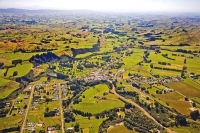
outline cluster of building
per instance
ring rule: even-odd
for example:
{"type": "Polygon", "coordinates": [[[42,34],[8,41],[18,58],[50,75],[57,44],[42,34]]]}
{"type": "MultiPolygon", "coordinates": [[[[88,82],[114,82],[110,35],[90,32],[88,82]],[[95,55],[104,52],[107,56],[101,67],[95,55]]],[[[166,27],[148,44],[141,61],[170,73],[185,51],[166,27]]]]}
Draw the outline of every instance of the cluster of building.
{"type": "Polygon", "coordinates": [[[27,125],[28,129],[26,130],[30,131],[34,131],[35,129],[35,127],[42,127],[42,124],[34,123],[35,122],[31,122],[27,123],[27,125]]]}
{"type": "Polygon", "coordinates": [[[181,78],[177,76],[171,77],[166,76],[161,78],[157,78],[145,77],[138,75],[132,75],[131,78],[133,82],[143,85],[150,84],[148,85],[157,84],[164,84],[172,82],[176,82],[181,81],[181,78]]]}
{"type": "Polygon", "coordinates": [[[99,80],[103,80],[103,76],[97,72],[91,72],[89,76],[84,79],[87,81],[99,80]]]}

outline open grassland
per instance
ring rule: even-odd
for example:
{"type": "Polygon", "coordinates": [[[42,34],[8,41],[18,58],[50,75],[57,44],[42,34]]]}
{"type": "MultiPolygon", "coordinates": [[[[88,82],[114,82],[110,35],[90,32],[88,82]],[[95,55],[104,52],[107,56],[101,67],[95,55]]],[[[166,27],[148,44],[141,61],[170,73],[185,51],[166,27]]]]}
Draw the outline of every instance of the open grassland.
{"type": "Polygon", "coordinates": [[[108,86],[104,84],[99,84],[101,85],[97,85],[93,88],[90,88],[83,93],[82,96],[85,96],[85,98],[82,98],[82,102],[81,102],[78,104],[73,105],[74,108],[80,110],[84,111],[85,112],[89,112],[93,114],[102,112],[102,111],[111,109],[116,107],[120,107],[124,106],[124,103],[118,99],[115,95],[108,93],[108,86]],[[104,93],[107,93],[105,96],[104,93]]]}
{"type": "Polygon", "coordinates": [[[0,89],[0,99],[5,98],[9,95],[14,91],[19,88],[19,83],[18,83],[14,81],[11,81],[6,84],[3,85],[5,86],[1,86],[0,89]]]}
{"type": "Polygon", "coordinates": [[[120,126],[115,126],[108,129],[108,133],[136,133],[138,132],[127,129],[125,126],[122,125],[118,125],[120,126]]]}
{"type": "Polygon", "coordinates": [[[165,85],[179,92],[189,98],[199,97],[200,95],[200,91],[197,89],[183,82],[170,82],[172,83],[168,83],[165,85]]]}
{"type": "Polygon", "coordinates": [[[77,121],[77,123],[81,124],[80,125],[80,129],[81,129],[79,132],[79,133],[97,133],[100,125],[104,119],[100,119],[90,118],[90,120],[87,118],[83,117],[81,118],[77,118],[76,117],[76,122],[70,122],[71,123],[65,123],[65,127],[68,128],[69,128],[76,124],[77,121]],[[80,131],[82,130],[82,132],[80,131]]]}

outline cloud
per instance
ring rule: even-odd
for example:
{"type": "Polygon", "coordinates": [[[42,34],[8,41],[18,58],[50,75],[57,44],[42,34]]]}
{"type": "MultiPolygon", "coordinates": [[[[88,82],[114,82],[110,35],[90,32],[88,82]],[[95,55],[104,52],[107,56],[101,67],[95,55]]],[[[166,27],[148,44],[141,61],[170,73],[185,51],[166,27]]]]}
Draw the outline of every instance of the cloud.
{"type": "Polygon", "coordinates": [[[0,0],[0,7],[3,8],[8,8],[12,7],[17,8],[27,8],[36,5],[39,7],[47,8],[52,9],[80,9],[99,10],[111,10],[126,11],[194,11],[199,11],[200,13],[200,9],[198,6],[200,5],[200,1],[196,0],[145,0],[16,0],[0,0]]]}

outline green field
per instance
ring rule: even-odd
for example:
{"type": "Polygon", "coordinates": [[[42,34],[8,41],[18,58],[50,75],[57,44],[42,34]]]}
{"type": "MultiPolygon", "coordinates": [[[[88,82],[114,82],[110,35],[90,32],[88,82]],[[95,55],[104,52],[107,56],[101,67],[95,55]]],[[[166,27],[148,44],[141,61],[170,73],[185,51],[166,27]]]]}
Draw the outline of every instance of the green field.
{"type": "Polygon", "coordinates": [[[24,76],[30,71],[33,65],[30,63],[26,62],[26,63],[21,64],[23,65],[18,64],[16,67],[10,68],[9,69],[7,75],[7,77],[11,77],[10,76],[12,77],[14,72],[17,71],[18,72],[17,76],[14,77],[19,77],[24,76]]]}
{"type": "Polygon", "coordinates": [[[80,128],[81,130],[80,129],[79,133],[97,133],[100,125],[104,119],[100,119],[90,118],[90,120],[87,118],[82,117],[75,120],[77,121],[75,122],[71,122],[69,123],[65,123],[65,127],[68,128],[73,127],[71,126],[75,125],[76,122],[78,123],[80,124],[80,128]],[[82,130],[82,132],[80,131],[82,130]]]}
{"type": "Polygon", "coordinates": [[[78,104],[73,105],[74,109],[76,109],[81,110],[85,112],[89,112],[93,114],[99,113],[105,110],[108,110],[116,107],[120,107],[124,106],[124,103],[118,99],[115,95],[111,94],[106,95],[108,96],[103,96],[103,93],[108,93],[108,86],[104,84],[99,84],[101,85],[97,85],[93,88],[90,88],[83,93],[82,96],[85,96],[85,98],[81,98],[82,100],[83,101],[78,104]],[[100,98],[94,98],[95,96],[100,98]],[[104,97],[107,99],[102,99],[104,97]]]}

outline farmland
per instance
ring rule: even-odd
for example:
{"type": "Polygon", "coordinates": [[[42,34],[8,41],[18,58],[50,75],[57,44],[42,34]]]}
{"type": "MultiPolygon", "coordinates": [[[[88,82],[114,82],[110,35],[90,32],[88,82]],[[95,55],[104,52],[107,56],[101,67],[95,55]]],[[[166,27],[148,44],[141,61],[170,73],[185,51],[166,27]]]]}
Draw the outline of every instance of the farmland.
{"type": "Polygon", "coordinates": [[[102,133],[106,132],[110,133],[161,132],[197,132],[200,128],[200,66],[200,49],[199,36],[200,24],[198,16],[172,16],[165,14],[161,16],[153,14],[149,15],[141,14],[124,14],[83,11],[65,11],[51,10],[39,12],[35,10],[18,10],[16,13],[8,9],[1,9],[0,14],[0,105],[0,132],[18,132],[22,133],[35,132],[41,133],[48,132],[55,132],[62,133],[66,132],[89,133],[102,133]]]}

